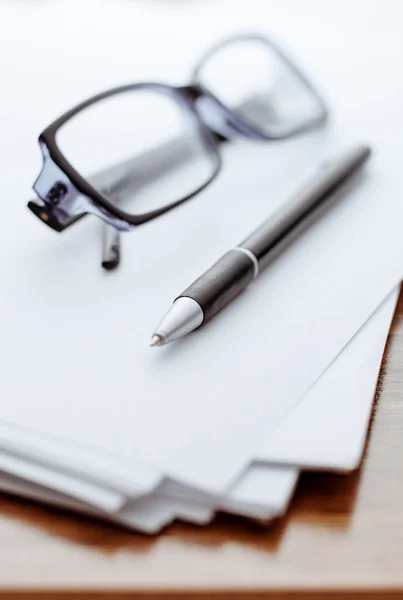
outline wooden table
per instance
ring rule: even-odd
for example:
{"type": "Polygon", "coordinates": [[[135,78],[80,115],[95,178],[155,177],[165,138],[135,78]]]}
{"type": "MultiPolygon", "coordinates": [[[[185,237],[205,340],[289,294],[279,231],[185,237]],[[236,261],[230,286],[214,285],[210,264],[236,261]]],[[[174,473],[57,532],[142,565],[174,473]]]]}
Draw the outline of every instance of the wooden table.
{"type": "Polygon", "coordinates": [[[288,516],[267,529],[233,517],[219,516],[211,526],[203,529],[183,524],[175,524],[155,539],[138,535],[93,520],[6,496],[0,496],[0,596],[18,598],[42,598],[46,589],[50,598],[119,598],[146,597],[150,600],[165,598],[204,598],[210,596],[247,599],[270,598],[350,597],[360,595],[365,598],[403,597],[403,293],[392,328],[380,380],[364,463],[360,471],[350,476],[324,475],[303,475],[288,516]]]}

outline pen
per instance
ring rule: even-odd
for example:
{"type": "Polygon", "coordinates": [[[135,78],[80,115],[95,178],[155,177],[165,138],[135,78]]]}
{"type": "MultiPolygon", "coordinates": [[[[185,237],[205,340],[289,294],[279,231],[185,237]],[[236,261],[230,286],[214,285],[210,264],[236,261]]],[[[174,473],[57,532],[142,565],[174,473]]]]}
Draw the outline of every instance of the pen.
{"type": "Polygon", "coordinates": [[[240,244],[226,253],[209,269],[176,298],[171,307],[156,329],[151,340],[151,346],[162,346],[188,334],[208,321],[227,305],[268,265],[280,243],[286,240],[297,226],[307,224],[308,217],[328,201],[336,200],[334,192],[366,163],[371,153],[369,146],[359,146],[351,149],[338,158],[325,165],[319,172],[256,230],[240,244]]]}

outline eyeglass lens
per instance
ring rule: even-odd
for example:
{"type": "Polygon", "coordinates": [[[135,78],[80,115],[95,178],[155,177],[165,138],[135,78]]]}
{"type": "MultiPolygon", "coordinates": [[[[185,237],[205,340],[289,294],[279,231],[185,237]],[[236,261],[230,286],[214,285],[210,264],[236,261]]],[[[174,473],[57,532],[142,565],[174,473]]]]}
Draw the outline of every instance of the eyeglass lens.
{"type": "Polygon", "coordinates": [[[146,89],[138,89],[133,91],[120,93],[98,102],[84,109],[64,124],[57,132],[57,143],[66,158],[76,171],[106,196],[110,202],[129,214],[140,214],[163,207],[195,192],[211,178],[216,167],[215,158],[210,153],[198,119],[173,94],[146,89]]]}
{"type": "Polygon", "coordinates": [[[251,37],[232,41],[219,47],[203,61],[197,72],[199,81],[241,119],[261,133],[278,137],[285,136],[294,130],[316,118],[322,109],[319,101],[306,84],[270,44],[263,39],[251,37]]]}

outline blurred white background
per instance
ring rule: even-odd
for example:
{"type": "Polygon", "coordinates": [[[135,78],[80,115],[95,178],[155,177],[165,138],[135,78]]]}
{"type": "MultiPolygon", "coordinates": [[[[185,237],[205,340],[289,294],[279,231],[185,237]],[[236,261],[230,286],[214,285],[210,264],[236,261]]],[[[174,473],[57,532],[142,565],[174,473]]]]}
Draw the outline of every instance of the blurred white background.
{"type": "Polygon", "coordinates": [[[403,87],[401,22],[403,15],[403,3],[399,0],[246,0],[52,0],[2,0],[0,6],[0,71],[1,77],[0,122],[17,125],[12,139],[3,133],[0,150],[2,165],[10,159],[13,147],[18,143],[20,157],[27,156],[26,171],[33,162],[30,181],[41,163],[34,141],[41,129],[62,112],[90,94],[115,85],[140,80],[163,80],[174,83],[185,82],[192,63],[209,43],[234,32],[260,31],[274,36],[294,55],[323,90],[334,109],[356,111],[359,121],[362,104],[391,96],[403,87]]]}
{"type": "Polygon", "coordinates": [[[383,85],[392,74],[402,82],[400,63],[403,47],[400,25],[403,15],[403,6],[400,0],[327,0],[183,0],[46,0],[40,1],[2,0],[0,7],[0,66],[3,77],[1,107],[12,101],[14,112],[25,113],[41,99],[45,121],[49,120],[49,108],[54,108],[54,114],[95,90],[138,79],[164,79],[174,82],[185,81],[189,66],[203,49],[212,41],[238,31],[263,31],[278,38],[327,89],[342,87],[345,101],[355,97],[356,88],[370,84],[372,94],[387,93],[383,85]],[[374,75],[369,81],[361,72],[366,72],[369,63],[374,75]]]}

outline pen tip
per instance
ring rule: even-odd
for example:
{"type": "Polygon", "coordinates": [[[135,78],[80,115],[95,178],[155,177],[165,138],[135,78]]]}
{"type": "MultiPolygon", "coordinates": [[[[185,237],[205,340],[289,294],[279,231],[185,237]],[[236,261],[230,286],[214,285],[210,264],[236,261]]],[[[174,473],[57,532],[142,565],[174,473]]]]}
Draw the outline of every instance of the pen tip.
{"type": "Polygon", "coordinates": [[[153,346],[160,346],[164,344],[164,340],[163,339],[160,335],[154,334],[151,339],[150,345],[153,346]]]}

